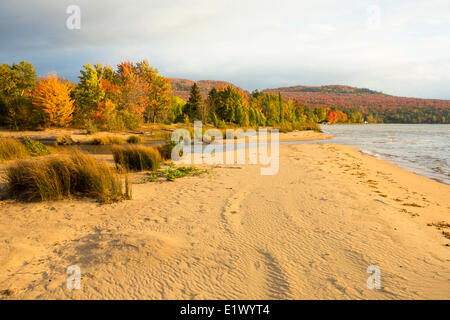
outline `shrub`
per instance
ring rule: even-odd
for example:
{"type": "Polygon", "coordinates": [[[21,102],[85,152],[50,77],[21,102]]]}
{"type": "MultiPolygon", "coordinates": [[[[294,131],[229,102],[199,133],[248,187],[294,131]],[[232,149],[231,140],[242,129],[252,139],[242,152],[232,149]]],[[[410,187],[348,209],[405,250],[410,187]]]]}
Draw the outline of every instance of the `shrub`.
{"type": "Polygon", "coordinates": [[[23,144],[24,144],[26,148],[28,153],[32,156],[38,156],[49,155],[50,153],[49,149],[45,145],[38,141],[36,141],[27,136],[24,139],[23,144]]]}
{"type": "Polygon", "coordinates": [[[90,144],[95,145],[108,145],[121,144],[125,144],[126,142],[125,140],[119,137],[115,136],[103,136],[99,137],[94,137],[90,142],[90,144]]]}
{"type": "Polygon", "coordinates": [[[132,171],[152,170],[156,170],[160,167],[161,157],[159,151],[151,147],[137,146],[113,146],[112,151],[115,163],[119,166],[127,170],[132,171]]]}
{"type": "Polygon", "coordinates": [[[168,181],[175,181],[175,179],[184,177],[189,176],[199,176],[207,172],[207,170],[202,170],[192,166],[188,167],[177,167],[171,166],[164,170],[160,170],[153,172],[147,173],[147,177],[140,183],[153,182],[157,181],[161,178],[165,178],[168,181]]]}
{"type": "MultiPolygon", "coordinates": [[[[158,145],[158,150],[163,160],[167,160],[171,159],[172,149],[178,144],[174,141],[170,140],[165,145],[159,146],[158,145]]],[[[181,149],[179,156],[180,154],[180,158],[183,154],[183,152],[181,149]]]]}
{"type": "Polygon", "coordinates": [[[86,134],[91,135],[97,133],[98,131],[97,125],[95,124],[93,120],[89,119],[85,121],[84,126],[86,130],[86,134]]]}
{"type": "Polygon", "coordinates": [[[65,135],[57,137],[56,141],[56,145],[73,145],[77,143],[74,141],[70,135],[65,135]]]}
{"type": "Polygon", "coordinates": [[[84,154],[80,151],[76,151],[70,155],[61,155],[29,160],[19,160],[14,164],[8,167],[6,172],[7,188],[7,195],[18,200],[29,201],[35,201],[58,200],[74,196],[79,197],[90,197],[103,202],[115,201],[124,199],[127,195],[122,192],[122,184],[119,175],[111,168],[106,163],[98,162],[91,156],[84,154]]]}
{"type": "Polygon", "coordinates": [[[290,132],[295,130],[300,131],[305,131],[309,130],[314,131],[321,132],[320,126],[315,123],[292,123],[286,122],[282,124],[278,128],[280,132],[285,133],[290,132]]]}
{"type": "Polygon", "coordinates": [[[0,161],[4,161],[8,160],[19,159],[27,158],[29,155],[27,151],[27,148],[21,143],[13,139],[9,138],[3,138],[1,139],[0,140],[0,161]]]}
{"type": "Polygon", "coordinates": [[[127,141],[128,144],[137,144],[142,142],[142,138],[138,136],[134,135],[133,135],[129,137],[128,137],[126,141],[127,141]]]}

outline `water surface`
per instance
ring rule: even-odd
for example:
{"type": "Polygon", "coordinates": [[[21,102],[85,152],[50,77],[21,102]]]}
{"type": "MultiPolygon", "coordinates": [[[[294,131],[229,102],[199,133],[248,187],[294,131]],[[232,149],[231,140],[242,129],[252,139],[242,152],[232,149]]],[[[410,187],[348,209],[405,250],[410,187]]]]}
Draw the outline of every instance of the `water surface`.
{"type": "Polygon", "coordinates": [[[450,124],[381,124],[377,125],[325,125],[321,126],[324,133],[335,135],[335,138],[324,142],[329,143],[344,144],[357,147],[364,153],[389,161],[406,169],[450,185],[450,124]]]}

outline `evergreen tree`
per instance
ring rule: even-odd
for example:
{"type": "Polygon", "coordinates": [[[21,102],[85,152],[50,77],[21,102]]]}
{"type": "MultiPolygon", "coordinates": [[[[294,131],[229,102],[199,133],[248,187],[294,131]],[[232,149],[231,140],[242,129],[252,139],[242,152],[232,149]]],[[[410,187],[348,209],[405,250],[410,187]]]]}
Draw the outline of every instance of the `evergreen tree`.
{"type": "Polygon", "coordinates": [[[183,112],[192,120],[197,120],[201,119],[201,113],[203,101],[199,88],[196,82],[194,85],[192,86],[189,99],[185,106],[184,105],[183,112]]]}
{"type": "Polygon", "coordinates": [[[284,115],[283,100],[281,93],[280,91],[278,95],[279,111],[279,117],[280,115],[279,122],[282,123],[283,123],[284,119],[284,115]]]}

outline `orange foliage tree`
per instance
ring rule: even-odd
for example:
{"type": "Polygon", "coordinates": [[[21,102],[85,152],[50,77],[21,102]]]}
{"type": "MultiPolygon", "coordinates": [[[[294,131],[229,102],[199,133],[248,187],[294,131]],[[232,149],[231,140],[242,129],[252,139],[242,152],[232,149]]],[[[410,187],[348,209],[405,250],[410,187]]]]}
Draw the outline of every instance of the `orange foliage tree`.
{"type": "Polygon", "coordinates": [[[332,124],[339,123],[347,122],[348,118],[346,114],[339,110],[335,109],[329,109],[327,112],[326,120],[330,123],[332,124]]]}
{"type": "Polygon", "coordinates": [[[51,74],[45,79],[39,81],[32,95],[32,101],[34,106],[42,115],[43,124],[46,126],[57,126],[64,127],[69,125],[72,120],[72,116],[74,111],[73,101],[70,96],[70,89],[68,85],[60,81],[55,74],[51,74]]]}
{"type": "Polygon", "coordinates": [[[155,122],[159,116],[167,110],[171,102],[171,86],[169,81],[158,73],[158,70],[151,67],[146,59],[145,61],[138,62],[135,69],[139,77],[144,82],[145,100],[144,118],[146,122],[155,122]]]}

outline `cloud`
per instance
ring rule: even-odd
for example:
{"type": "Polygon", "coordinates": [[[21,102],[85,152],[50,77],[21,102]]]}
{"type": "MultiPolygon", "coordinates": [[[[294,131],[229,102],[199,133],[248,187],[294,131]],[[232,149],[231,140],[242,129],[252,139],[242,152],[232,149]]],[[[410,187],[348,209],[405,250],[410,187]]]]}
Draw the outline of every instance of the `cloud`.
{"type": "Polygon", "coordinates": [[[293,0],[269,1],[265,0],[225,1],[208,0],[128,1],[47,0],[35,1],[16,0],[0,2],[0,60],[10,62],[26,59],[35,64],[40,74],[54,71],[75,81],[82,64],[91,61],[114,65],[123,60],[147,59],[166,76],[199,79],[217,79],[230,81],[249,90],[300,84],[308,85],[345,84],[370,88],[397,95],[450,99],[449,85],[450,43],[450,3],[440,0],[418,1],[344,1],[322,0],[313,2],[293,0]],[[65,23],[67,18],[66,9],[71,3],[81,7],[81,30],[68,30],[65,23]],[[374,15],[373,8],[379,8],[379,16],[374,15]]]}

